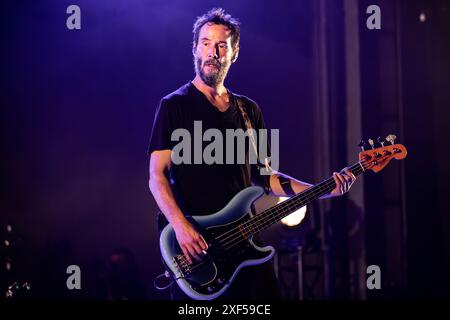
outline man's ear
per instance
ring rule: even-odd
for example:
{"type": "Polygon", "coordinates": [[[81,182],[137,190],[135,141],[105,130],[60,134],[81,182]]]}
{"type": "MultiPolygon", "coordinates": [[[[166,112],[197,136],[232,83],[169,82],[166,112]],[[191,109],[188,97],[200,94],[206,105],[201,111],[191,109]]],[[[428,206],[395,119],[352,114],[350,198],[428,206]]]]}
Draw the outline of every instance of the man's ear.
{"type": "Polygon", "coordinates": [[[237,47],[234,51],[233,58],[232,56],[232,61],[230,62],[234,63],[237,59],[239,54],[239,47],[237,47]]]}

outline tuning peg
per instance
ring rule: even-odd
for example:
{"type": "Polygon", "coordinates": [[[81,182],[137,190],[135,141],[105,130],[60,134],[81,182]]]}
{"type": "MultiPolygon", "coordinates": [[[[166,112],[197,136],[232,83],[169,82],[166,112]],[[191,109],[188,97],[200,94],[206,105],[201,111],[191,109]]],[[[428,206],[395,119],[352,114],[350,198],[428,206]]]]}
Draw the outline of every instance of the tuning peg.
{"type": "Polygon", "coordinates": [[[358,145],[361,149],[363,151],[365,151],[364,147],[365,148],[366,143],[361,139],[358,145]]]}
{"type": "Polygon", "coordinates": [[[370,145],[372,148],[373,150],[374,148],[374,141],[372,139],[368,139],[368,141],[370,145]]]}
{"type": "Polygon", "coordinates": [[[378,144],[379,142],[381,146],[384,147],[384,142],[385,144],[386,140],[382,140],[380,136],[377,138],[378,144]]]}
{"type": "Polygon", "coordinates": [[[389,142],[393,145],[396,138],[396,135],[392,134],[389,134],[386,138],[387,141],[389,142]]]}

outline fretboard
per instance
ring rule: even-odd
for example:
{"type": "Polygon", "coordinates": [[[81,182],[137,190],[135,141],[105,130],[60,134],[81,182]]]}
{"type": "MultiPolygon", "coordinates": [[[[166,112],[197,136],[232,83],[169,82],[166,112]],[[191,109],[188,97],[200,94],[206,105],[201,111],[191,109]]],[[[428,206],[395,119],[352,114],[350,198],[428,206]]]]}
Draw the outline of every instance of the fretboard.
{"type": "MultiPolygon", "coordinates": [[[[242,224],[242,226],[249,235],[254,235],[276,223],[285,217],[315,200],[331,192],[336,186],[336,184],[333,177],[331,177],[315,185],[285,201],[282,202],[260,213],[253,218],[242,224]]],[[[356,176],[364,172],[363,166],[361,162],[357,162],[348,169],[356,176]]]]}

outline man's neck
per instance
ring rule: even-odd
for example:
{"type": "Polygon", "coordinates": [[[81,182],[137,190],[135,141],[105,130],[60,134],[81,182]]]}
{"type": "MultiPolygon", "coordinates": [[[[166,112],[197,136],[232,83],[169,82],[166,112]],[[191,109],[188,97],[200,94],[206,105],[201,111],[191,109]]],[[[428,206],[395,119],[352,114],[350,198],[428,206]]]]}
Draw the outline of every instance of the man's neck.
{"type": "Polygon", "coordinates": [[[221,98],[222,96],[227,94],[227,90],[224,86],[222,82],[215,87],[211,87],[204,83],[204,81],[199,77],[201,76],[196,75],[196,76],[192,82],[194,86],[208,97],[212,98],[213,99],[221,98]]]}

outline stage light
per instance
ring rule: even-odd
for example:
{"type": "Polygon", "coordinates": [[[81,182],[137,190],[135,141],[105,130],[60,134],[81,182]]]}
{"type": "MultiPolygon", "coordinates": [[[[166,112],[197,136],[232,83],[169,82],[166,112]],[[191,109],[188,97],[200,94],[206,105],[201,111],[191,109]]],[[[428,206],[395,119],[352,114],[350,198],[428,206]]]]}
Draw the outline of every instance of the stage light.
{"type": "Polygon", "coordinates": [[[425,22],[427,18],[425,13],[423,12],[421,12],[419,16],[419,20],[422,22],[425,22]]]}
{"type": "MultiPolygon", "coordinates": [[[[289,227],[293,227],[299,225],[305,217],[307,209],[307,206],[304,206],[282,219],[280,222],[289,227]]],[[[288,197],[280,197],[278,203],[280,203],[290,198],[288,197]]]]}

